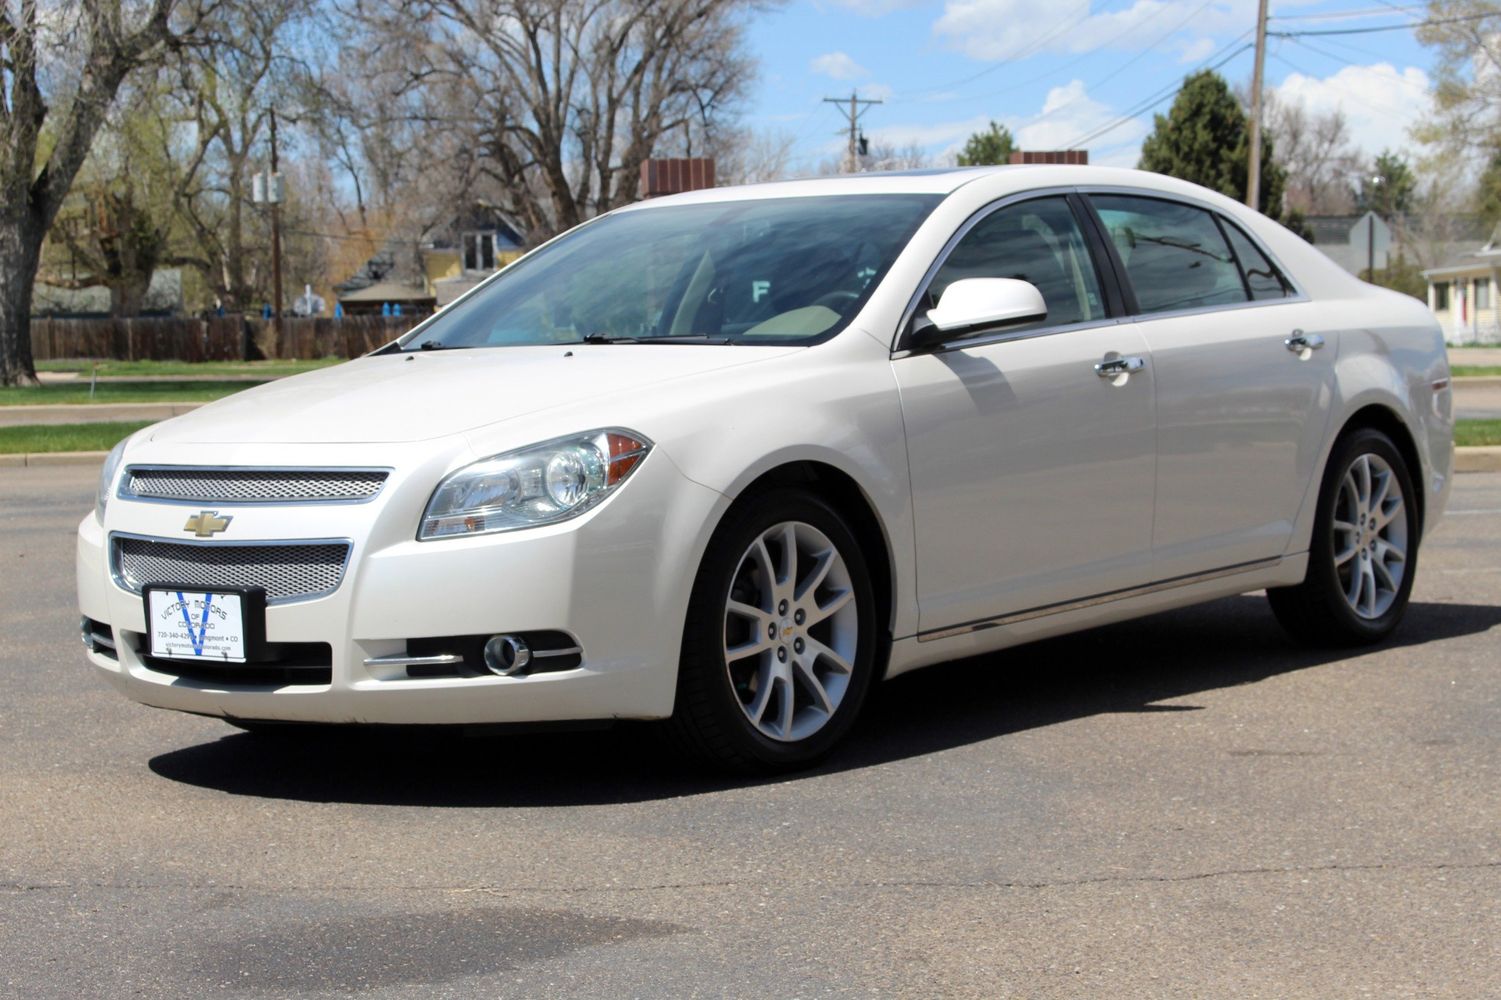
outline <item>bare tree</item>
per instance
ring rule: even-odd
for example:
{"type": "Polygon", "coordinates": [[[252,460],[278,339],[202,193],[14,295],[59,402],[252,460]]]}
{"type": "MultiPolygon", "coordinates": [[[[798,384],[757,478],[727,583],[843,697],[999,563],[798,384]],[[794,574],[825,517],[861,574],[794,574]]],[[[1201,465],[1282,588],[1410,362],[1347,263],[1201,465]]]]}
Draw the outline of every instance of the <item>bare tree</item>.
{"type": "Polygon", "coordinates": [[[1263,100],[1266,133],[1273,138],[1277,159],[1287,174],[1283,197],[1285,208],[1307,215],[1345,215],[1354,209],[1352,183],[1362,171],[1362,156],[1352,143],[1348,123],[1342,112],[1337,110],[1322,115],[1311,113],[1299,103],[1290,102],[1268,90],[1263,100]]]}
{"type": "Polygon", "coordinates": [[[422,124],[429,139],[445,131],[458,160],[448,166],[462,169],[467,154],[476,178],[489,178],[502,209],[519,219],[536,241],[636,197],[640,165],[659,146],[691,127],[707,127],[729,115],[744,91],[751,67],[743,51],[742,15],[757,6],[755,0],[353,0],[351,22],[363,28],[364,67],[373,73],[361,86],[377,102],[391,100],[397,113],[422,124]]]}
{"type": "Polygon", "coordinates": [[[162,55],[195,29],[200,8],[184,9],[174,18],[175,0],[152,0],[145,4],[127,4],[122,0],[77,0],[68,4],[42,4],[35,0],[0,0],[0,219],[0,385],[34,384],[36,379],[30,341],[30,307],[42,244],[123,81],[162,55]]]}

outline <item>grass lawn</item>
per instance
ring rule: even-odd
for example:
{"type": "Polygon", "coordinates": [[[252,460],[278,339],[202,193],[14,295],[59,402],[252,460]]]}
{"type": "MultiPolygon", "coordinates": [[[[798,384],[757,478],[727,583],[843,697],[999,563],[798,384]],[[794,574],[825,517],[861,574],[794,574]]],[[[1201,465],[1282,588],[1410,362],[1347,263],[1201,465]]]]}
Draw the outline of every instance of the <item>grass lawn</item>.
{"type": "Polygon", "coordinates": [[[256,375],[270,378],[310,371],[340,363],[345,359],[331,358],[311,361],[279,360],[246,362],[125,361],[79,359],[40,361],[36,363],[37,370],[51,372],[77,372],[86,377],[96,369],[99,376],[186,375],[210,377],[228,375],[256,375]]]}
{"type": "Polygon", "coordinates": [[[1456,422],[1455,441],[1456,446],[1501,446],[1501,419],[1477,420],[1461,420],[1456,422]]]}
{"type": "Polygon", "coordinates": [[[0,406],[13,405],[139,403],[188,401],[195,402],[214,400],[251,387],[259,383],[238,381],[142,382],[111,382],[98,384],[91,399],[88,380],[77,383],[50,384],[37,387],[0,387],[0,406]]]}
{"type": "Polygon", "coordinates": [[[46,452],[89,451],[106,451],[130,434],[149,425],[152,421],[118,422],[0,427],[0,454],[30,454],[46,452]]]}
{"type": "Polygon", "coordinates": [[[1483,376],[1501,376],[1501,365],[1495,366],[1461,366],[1452,366],[1451,373],[1454,377],[1483,376]]]}

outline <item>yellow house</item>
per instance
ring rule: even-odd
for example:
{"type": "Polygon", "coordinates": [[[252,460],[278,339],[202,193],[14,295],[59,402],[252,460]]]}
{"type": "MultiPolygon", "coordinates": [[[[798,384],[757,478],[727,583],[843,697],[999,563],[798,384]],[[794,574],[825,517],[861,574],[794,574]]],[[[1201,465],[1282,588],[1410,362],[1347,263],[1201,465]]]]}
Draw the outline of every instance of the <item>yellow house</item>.
{"type": "Polygon", "coordinates": [[[1501,279],[1501,227],[1480,250],[1462,255],[1447,265],[1422,271],[1428,285],[1428,303],[1444,331],[1446,342],[1453,344],[1501,342],[1501,314],[1498,310],[1497,294],[1501,279]]]}

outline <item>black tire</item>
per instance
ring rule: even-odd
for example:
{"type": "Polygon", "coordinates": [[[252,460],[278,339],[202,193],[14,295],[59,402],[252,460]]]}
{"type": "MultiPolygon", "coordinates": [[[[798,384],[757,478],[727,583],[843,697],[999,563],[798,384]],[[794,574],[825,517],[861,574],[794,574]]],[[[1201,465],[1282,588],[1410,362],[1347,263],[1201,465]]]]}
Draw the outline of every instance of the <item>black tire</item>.
{"type": "Polygon", "coordinates": [[[1372,428],[1358,428],[1344,435],[1332,450],[1321,484],[1309,552],[1309,563],[1304,582],[1295,586],[1268,589],[1267,595],[1275,616],[1287,632],[1304,643],[1321,646],[1354,646],[1371,644],[1385,639],[1398,627],[1407,607],[1416,571],[1421,528],[1418,512],[1418,500],[1407,463],[1387,434],[1372,428]],[[1336,564],[1336,508],[1343,479],[1362,456],[1374,456],[1386,464],[1401,492],[1406,543],[1401,579],[1386,610],[1374,617],[1357,614],[1347,597],[1336,564]]]}
{"type": "Polygon", "coordinates": [[[841,515],[824,500],[801,489],[783,488],[743,499],[732,507],[710,541],[692,591],[683,638],[674,713],[666,725],[680,746],[719,768],[742,773],[771,773],[805,767],[827,754],[850,729],[868,693],[877,661],[876,601],[866,562],[858,542],[841,515]],[[820,729],[804,738],[783,740],[768,737],[753,724],[732,677],[726,654],[727,606],[743,560],[756,539],[775,526],[797,521],[819,530],[837,550],[847,571],[858,620],[852,666],[841,698],[820,729]]]}

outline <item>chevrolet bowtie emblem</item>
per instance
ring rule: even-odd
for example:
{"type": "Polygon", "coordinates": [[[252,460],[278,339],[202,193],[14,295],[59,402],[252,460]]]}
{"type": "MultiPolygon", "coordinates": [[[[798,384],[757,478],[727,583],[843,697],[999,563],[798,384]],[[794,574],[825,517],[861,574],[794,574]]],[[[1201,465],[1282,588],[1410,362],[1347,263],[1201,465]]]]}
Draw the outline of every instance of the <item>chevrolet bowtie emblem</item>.
{"type": "Polygon", "coordinates": [[[198,538],[208,538],[218,533],[226,530],[233,518],[229,516],[219,517],[217,511],[204,511],[189,518],[185,525],[183,530],[193,532],[198,538]]]}

